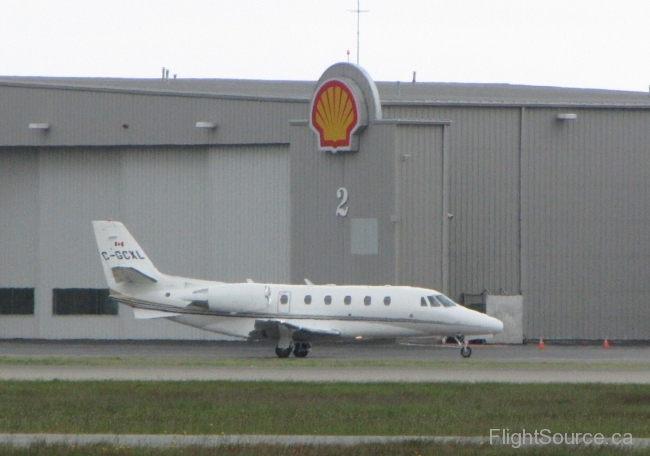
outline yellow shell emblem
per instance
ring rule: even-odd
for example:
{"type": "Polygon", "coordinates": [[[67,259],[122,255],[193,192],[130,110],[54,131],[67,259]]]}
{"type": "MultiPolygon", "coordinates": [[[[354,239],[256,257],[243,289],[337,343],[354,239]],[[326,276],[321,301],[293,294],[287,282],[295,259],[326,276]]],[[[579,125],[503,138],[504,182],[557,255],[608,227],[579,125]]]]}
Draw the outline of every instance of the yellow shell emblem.
{"type": "Polygon", "coordinates": [[[320,149],[333,149],[350,147],[352,134],[359,122],[357,104],[351,90],[340,80],[331,80],[322,85],[315,97],[312,112],[312,124],[318,133],[320,140],[320,149]]]}

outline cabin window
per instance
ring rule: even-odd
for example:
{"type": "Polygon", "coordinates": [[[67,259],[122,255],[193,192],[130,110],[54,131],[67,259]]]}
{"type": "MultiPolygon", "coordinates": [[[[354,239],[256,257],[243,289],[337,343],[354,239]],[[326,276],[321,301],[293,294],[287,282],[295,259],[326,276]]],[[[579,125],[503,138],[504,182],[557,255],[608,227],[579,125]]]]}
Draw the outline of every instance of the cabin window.
{"type": "Polygon", "coordinates": [[[345,296],[344,300],[344,304],[346,305],[350,305],[351,303],[351,296],[345,296]]]}
{"type": "Polygon", "coordinates": [[[369,306],[371,303],[371,297],[369,296],[365,296],[364,301],[364,305],[369,306]]]}
{"type": "MultiPolygon", "coordinates": [[[[423,296],[421,299],[421,306],[424,307],[428,307],[427,302],[423,296]]],[[[430,299],[433,297],[427,297],[430,299]]]]}
{"type": "Polygon", "coordinates": [[[326,297],[325,295],[324,302],[326,305],[330,305],[332,301],[332,297],[329,295],[327,295],[326,297]]]}
{"type": "Polygon", "coordinates": [[[7,315],[34,315],[34,288],[0,288],[0,314],[7,315]]]}
{"type": "MultiPolygon", "coordinates": [[[[441,306],[440,302],[436,300],[434,296],[427,296],[427,298],[429,302],[432,307],[439,307],[441,306]]],[[[423,298],[422,298],[423,300],[425,299],[423,298]]],[[[425,305],[427,304],[422,304],[425,305]]]]}
{"type": "Polygon", "coordinates": [[[97,289],[69,288],[63,289],[55,288],[53,291],[53,315],[118,315],[118,304],[109,298],[109,289],[97,289]]]}
{"type": "Polygon", "coordinates": [[[280,299],[280,303],[283,304],[287,304],[289,299],[288,295],[286,294],[282,294],[280,299]]]}
{"type": "Polygon", "coordinates": [[[308,305],[311,304],[312,300],[312,299],[311,295],[306,295],[304,299],[304,303],[308,305]]]}
{"type": "Polygon", "coordinates": [[[441,294],[436,296],[436,299],[441,302],[444,307],[453,307],[457,305],[457,304],[447,297],[445,295],[441,294]]]}
{"type": "Polygon", "coordinates": [[[386,306],[390,305],[391,301],[391,297],[390,296],[386,296],[383,301],[384,305],[386,305],[386,306]]]}

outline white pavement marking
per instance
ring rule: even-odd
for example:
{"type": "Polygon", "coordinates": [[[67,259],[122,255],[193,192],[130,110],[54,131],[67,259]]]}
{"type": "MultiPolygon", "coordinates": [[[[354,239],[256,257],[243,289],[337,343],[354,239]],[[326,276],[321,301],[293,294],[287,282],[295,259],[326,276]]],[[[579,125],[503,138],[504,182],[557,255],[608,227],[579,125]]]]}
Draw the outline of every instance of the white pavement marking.
{"type": "MultiPolygon", "coordinates": [[[[0,445],[6,445],[16,447],[27,447],[36,444],[54,445],[58,444],[79,446],[101,444],[116,446],[145,447],[180,447],[194,445],[208,447],[216,447],[228,445],[281,445],[285,446],[298,445],[342,445],[379,444],[409,442],[429,442],[447,444],[452,443],[482,445],[490,445],[490,437],[440,436],[341,436],[319,435],[315,436],[303,435],[141,435],[115,434],[0,434],[0,445]]],[[[615,446],[623,448],[650,448],[650,438],[634,438],[631,444],[618,444],[609,439],[605,439],[601,445],[591,444],[595,446],[615,446]]],[[[500,439],[492,439],[492,444],[497,445],[503,444],[500,439]]]]}
{"type": "Polygon", "coordinates": [[[505,368],[465,368],[457,370],[452,367],[436,368],[383,367],[303,368],[290,367],[282,368],[254,367],[246,368],[232,367],[182,366],[39,366],[1,365],[0,370],[0,380],[67,380],[72,381],[105,380],[176,381],[196,380],[201,381],[272,381],[285,382],[289,381],[306,382],[406,382],[410,383],[429,382],[461,382],[465,383],[486,382],[525,383],[599,383],[622,384],[650,384],[650,370],[642,370],[626,369],[622,366],[612,370],[594,369],[551,368],[547,369],[505,368]]]}

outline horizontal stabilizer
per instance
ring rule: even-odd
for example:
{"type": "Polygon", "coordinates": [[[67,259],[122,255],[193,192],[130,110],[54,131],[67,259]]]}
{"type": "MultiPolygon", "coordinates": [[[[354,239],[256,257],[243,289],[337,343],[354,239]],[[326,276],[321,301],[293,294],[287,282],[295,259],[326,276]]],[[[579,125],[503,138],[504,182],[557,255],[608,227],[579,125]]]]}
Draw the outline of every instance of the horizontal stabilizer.
{"type": "Polygon", "coordinates": [[[130,283],[144,283],[149,284],[157,282],[157,280],[145,274],[138,270],[131,267],[124,267],[119,266],[111,268],[111,270],[114,278],[117,283],[127,282],[130,283]]]}
{"type": "Polygon", "coordinates": [[[165,318],[178,316],[182,314],[177,313],[146,309],[137,308],[133,308],[134,316],[137,319],[148,319],[165,318]]]}

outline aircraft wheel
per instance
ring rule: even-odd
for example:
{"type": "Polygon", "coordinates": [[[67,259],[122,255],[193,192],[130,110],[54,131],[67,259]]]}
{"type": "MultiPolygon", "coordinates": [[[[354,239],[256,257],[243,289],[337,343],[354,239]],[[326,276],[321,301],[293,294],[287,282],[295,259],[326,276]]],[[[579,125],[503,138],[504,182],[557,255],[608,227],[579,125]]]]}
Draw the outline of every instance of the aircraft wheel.
{"type": "Polygon", "coordinates": [[[279,358],[288,358],[290,355],[292,351],[292,347],[283,348],[278,346],[277,345],[275,350],[276,354],[279,358]]]}
{"type": "Polygon", "coordinates": [[[299,342],[295,344],[295,346],[293,352],[296,357],[302,358],[306,357],[309,353],[311,348],[311,344],[307,342],[299,342]]]}
{"type": "Polygon", "coordinates": [[[463,346],[460,352],[462,357],[467,358],[469,358],[470,357],[472,352],[471,348],[467,346],[463,346]]]}

